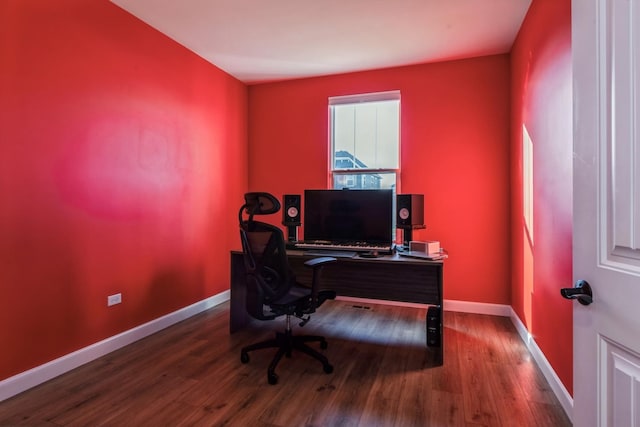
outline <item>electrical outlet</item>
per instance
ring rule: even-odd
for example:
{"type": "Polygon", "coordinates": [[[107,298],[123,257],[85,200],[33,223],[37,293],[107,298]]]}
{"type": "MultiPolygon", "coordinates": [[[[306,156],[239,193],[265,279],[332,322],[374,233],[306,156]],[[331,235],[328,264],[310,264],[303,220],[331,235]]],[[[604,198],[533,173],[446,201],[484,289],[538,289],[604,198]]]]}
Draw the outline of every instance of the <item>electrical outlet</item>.
{"type": "Polygon", "coordinates": [[[112,306],[118,304],[120,304],[122,301],[122,294],[120,293],[116,293],[118,294],[111,295],[107,297],[107,306],[112,306]]]}

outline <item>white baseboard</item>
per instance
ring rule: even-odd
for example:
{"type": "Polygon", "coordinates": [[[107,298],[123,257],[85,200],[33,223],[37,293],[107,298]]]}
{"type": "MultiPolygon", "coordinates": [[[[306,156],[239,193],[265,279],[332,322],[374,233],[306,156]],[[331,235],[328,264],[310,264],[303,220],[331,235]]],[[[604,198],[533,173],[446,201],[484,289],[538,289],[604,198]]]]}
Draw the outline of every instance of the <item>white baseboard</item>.
{"type": "Polygon", "coordinates": [[[512,308],[510,317],[512,322],[516,328],[521,338],[529,350],[560,403],[569,419],[573,422],[573,399],[542,352],[533,338],[513,309],[512,308]]]}
{"type": "MultiPolygon", "coordinates": [[[[443,300],[444,311],[466,312],[468,313],[493,315],[505,317],[510,317],[511,307],[506,305],[460,301],[452,300],[443,300]]],[[[339,296],[335,299],[339,300],[363,304],[378,304],[417,308],[424,308],[428,306],[427,304],[414,303],[386,300],[382,300],[363,298],[339,296]]]]}
{"type": "Polygon", "coordinates": [[[161,317],[144,324],[81,349],[24,372],[0,381],[0,402],[96,359],[177,323],[201,312],[227,301],[230,299],[230,291],[228,290],[161,317]]]}
{"type": "Polygon", "coordinates": [[[467,313],[491,315],[505,317],[510,317],[511,311],[511,307],[508,305],[488,303],[482,303],[454,300],[444,300],[444,311],[464,312],[467,313]]]}

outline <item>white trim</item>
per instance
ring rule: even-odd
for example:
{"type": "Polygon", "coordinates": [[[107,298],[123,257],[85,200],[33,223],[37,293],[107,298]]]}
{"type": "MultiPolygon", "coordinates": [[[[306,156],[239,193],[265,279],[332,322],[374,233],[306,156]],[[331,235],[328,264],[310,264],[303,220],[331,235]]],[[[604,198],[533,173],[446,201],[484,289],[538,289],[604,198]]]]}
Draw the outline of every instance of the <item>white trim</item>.
{"type": "Polygon", "coordinates": [[[229,300],[231,291],[227,290],[203,300],[106,339],[16,375],[0,381],[0,402],[96,359],[175,324],[190,317],[229,300]]]}
{"type": "Polygon", "coordinates": [[[561,381],[537,344],[534,339],[513,309],[511,307],[511,313],[510,318],[521,338],[529,350],[560,403],[569,419],[573,422],[573,399],[561,381]]]}
{"type": "Polygon", "coordinates": [[[391,90],[391,91],[357,94],[350,95],[329,97],[329,106],[338,105],[355,104],[369,102],[389,101],[400,100],[400,90],[391,90]]]}
{"type": "MultiPolygon", "coordinates": [[[[464,312],[478,314],[484,314],[505,317],[510,317],[512,308],[508,305],[450,300],[443,300],[444,311],[464,312]]],[[[337,300],[347,301],[366,304],[368,303],[417,308],[425,308],[429,306],[428,304],[414,303],[386,300],[382,300],[342,296],[337,296],[337,300]]]]}
{"type": "Polygon", "coordinates": [[[491,315],[505,317],[509,317],[512,309],[509,305],[488,303],[483,303],[463,301],[453,300],[444,300],[444,310],[447,311],[461,312],[479,314],[491,315]]]}

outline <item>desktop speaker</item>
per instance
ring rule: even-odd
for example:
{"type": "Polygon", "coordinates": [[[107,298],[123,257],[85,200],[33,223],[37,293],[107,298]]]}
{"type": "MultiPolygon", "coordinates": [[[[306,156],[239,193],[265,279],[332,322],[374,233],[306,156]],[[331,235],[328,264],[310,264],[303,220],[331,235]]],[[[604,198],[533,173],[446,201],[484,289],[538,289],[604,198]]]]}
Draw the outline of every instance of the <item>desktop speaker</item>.
{"type": "Polygon", "coordinates": [[[396,204],[397,218],[396,220],[397,228],[411,228],[417,226],[424,226],[424,195],[420,194],[397,194],[396,204]]]}
{"type": "Polygon", "coordinates": [[[283,218],[282,223],[286,226],[301,226],[301,195],[283,195],[283,218]]]}

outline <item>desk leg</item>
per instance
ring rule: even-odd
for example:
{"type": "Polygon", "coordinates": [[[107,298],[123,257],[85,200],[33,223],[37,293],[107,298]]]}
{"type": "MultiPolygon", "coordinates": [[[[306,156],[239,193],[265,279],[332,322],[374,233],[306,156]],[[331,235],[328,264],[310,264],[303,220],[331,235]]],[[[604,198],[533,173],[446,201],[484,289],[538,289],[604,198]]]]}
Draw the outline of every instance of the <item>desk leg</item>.
{"type": "Polygon", "coordinates": [[[230,334],[242,329],[248,324],[250,320],[247,312],[245,308],[246,290],[246,285],[244,273],[244,268],[242,255],[236,254],[231,254],[230,285],[230,334]]]}
{"type": "Polygon", "coordinates": [[[439,306],[432,306],[428,308],[426,316],[426,343],[428,349],[434,352],[435,359],[437,364],[442,365],[443,361],[444,338],[443,329],[443,310],[441,305],[439,306]]]}

